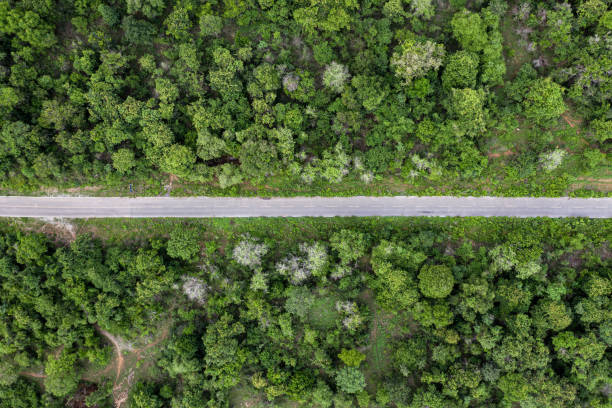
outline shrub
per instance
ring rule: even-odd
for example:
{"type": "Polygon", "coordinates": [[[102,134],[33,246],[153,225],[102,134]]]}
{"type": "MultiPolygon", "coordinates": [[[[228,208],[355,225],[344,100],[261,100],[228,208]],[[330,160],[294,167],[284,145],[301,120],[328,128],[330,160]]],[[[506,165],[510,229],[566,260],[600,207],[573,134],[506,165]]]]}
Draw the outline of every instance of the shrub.
{"type": "Polygon", "coordinates": [[[357,393],[361,391],[365,388],[366,383],[365,378],[362,372],[357,369],[353,367],[344,367],[337,372],[336,379],[336,384],[340,390],[349,394],[353,394],[357,393]]]}
{"type": "Polygon", "coordinates": [[[167,252],[169,256],[187,261],[193,258],[199,251],[198,234],[195,230],[187,229],[183,226],[178,226],[171,232],[167,247],[167,252]]]}
{"type": "Polygon", "coordinates": [[[421,270],[418,276],[419,282],[419,289],[424,296],[434,298],[446,298],[451,292],[454,285],[454,278],[449,268],[443,265],[425,265],[421,270]]]}

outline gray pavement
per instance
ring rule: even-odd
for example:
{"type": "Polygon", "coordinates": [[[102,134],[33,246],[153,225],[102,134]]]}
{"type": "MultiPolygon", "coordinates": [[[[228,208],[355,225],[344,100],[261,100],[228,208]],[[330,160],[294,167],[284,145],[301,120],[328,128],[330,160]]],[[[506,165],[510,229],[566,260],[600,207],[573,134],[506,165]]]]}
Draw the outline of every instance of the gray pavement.
{"type": "Polygon", "coordinates": [[[159,197],[120,198],[116,197],[42,197],[0,196],[0,217],[7,217],[61,218],[164,217],[286,217],[381,216],[471,216],[546,217],[571,217],[612,218],[612,198],[538,198],[466,197],[414,197],[404,196],[382,197],[304,197],[263,199],[259,198],[207,197],[173,198],[159,197]]]}

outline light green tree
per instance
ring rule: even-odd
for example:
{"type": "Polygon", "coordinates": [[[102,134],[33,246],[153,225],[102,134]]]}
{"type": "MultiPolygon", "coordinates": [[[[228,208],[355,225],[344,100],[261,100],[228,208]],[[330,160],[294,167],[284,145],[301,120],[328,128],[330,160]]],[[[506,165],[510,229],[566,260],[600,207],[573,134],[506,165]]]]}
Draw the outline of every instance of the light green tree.
{"type": "Polygon", "coordinates": [[[132,150],[127,148],[123,148],[118,150],[112,154],[113,167],[121,174],[125,174],[129,173],[132,168],[136,165],[135,156],[132,150]]]}
{"type": "Polygon", "coordinates": [[[451,26],[453,34],[464,50],[475,52],[483,50],[487,43],[487,35],[485,26],[480,15],[468,11],[464,9],[464,10],[455,13],[451,21],[451,26]]]}
{"type": "Polygon", "coordinates": [[[444,265],[425,265],[418,274],[419,284],[419,289],[424,296],[432,298],[446,298],[451,292],[454,285],[454,278],[449,268],[444,265]]]}
{"type": "Polygon", "coordinates": [[[535,80],[531,84],[523,102],[524,116],[532,120],[539,124],[544,124],[549,121],[559,118],[566,108],[563,98],[563,88],[549,78],[535,80]]]}
{"type": "Polygon", "coordinates": [[[194,230],[181,225],[179,225],[171,232],[169,240],[167,244],[167,251],[169,256],[187,261],[191,260],[199,252],[198,233],[194,230]]]}
{"type": "Polygon", "coordinates": [[[349,394],[353,394],[357,393],[361,391],[365,388],[366,383],[365,378],[362,372],[356,368],[352,367],[345,367],[340,369],[336,375],[336,383],[339,389],[349,394]]]}
{"type": "Polygon", "coordinates": [[[484,109],[485,99],[485,92],[481,89],[476,90],[469,88],[458,89],[452,88],[449,103],[449,111],[456,120],[456,124],[460,132],[464,132],[471,135],[476,135],[482,132],[486,129],[486,113],[484,109]]]}
{"type": "Polygon", "coordinates": [[[56,357],[50,354],[45,365],[45,374],[44,383],[46,391],[58,397],[63,397],[70,394],[76,390],[79,380],[78,372],[75,366],[76,360],[76,354],[69,352],[66,348],[56,357]]]}
{"type": "Polygon", "coordinates": [[[458,51],[450,56],[444,68],[444,71],[442,75],[442,83],[446,89],[457,88],[474,88],[476,84],[476,78],[478,74],[478,68],[479,60],[477,54],[466,51],[458,51]]]}

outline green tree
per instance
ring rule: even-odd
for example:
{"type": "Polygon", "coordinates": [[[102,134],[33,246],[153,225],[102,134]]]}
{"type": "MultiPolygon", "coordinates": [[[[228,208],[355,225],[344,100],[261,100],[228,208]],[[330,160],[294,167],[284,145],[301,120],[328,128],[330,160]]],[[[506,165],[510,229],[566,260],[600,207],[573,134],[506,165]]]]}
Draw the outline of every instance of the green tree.
{"type": "Polygon", "coordinates": [[[468,11],[465,9],[454,14],[451,23],[453,35],[457,40],[463,49],[472,52],[479,52],[487,45],[487,35],[486,30],[480,15],[468,11]]]}
{"type": "Polygon", "coordinates": [[[486,129],[486,112],[484,108],[485,100],[485,94],[482,89],[476,90],[469,88],[458,89],[452,88],[449,102],[449,111],[456,120],[457,130],[464,132],[470,135],[478,135],[486,129]]]}
{"type": "Polygon", "coordinates": [[[237,337],[245,332],[244,326],[239,322],[234,322],[232,317],[228,314],[224,314],[214,323],[207,327],[203,340],[206,353],[204,360],[205,364],[204,373],[209,379],[210,386],[215,390],[222,389],[228,389],[236,385],[240,380],[240,371],[247,358],[246,350],[242,349],[239,344],[237,337]]]}
{"type": "Polygon", "coordinates": [[[528,396],[531,391],[531,387],[529,383],[521,374],[515,373],[509,373],[499,379],[498,388],[502,391],[504,400],[511,405],[516,403],[520,403],[527,399],[528,396]]]}
{"type": "Polygon", "coordinates": [[[449,56],[448,61],[445,66],[442,76],[442,80],[444,87],[448,89],[455,88],[474,88],[476,84],[476,78],[478,74],[478,66],[479,62],[478,57],[476,54],[466,51],[459,51],[449,56]]]}
{"type": "Polygon", "coordinates": [[[168,35],[172,35],[176,39],[180,41],[185,41],[189,36],[192,25],[188,11],[184,8],[177,5],[174,9],[168,16],[164,22],[167,28],[165,33],[168,35]]]}
{"type": "Polygon", "coordinates": [[[44,383],[46,391],[56,396],[61,397],[67,396],[76,390],[79,380],[79,373],[75,366],[77,355],[69,352],[65,347],[57,357],[52,355],[48,356],[45,366],[45,374],[44,383]]]}
{"type": "Polygon", "coordinates": [[[311,393],[312,397],[311,402],[315,408],[328,408],[332,406],[332,401],[333,393],[329,387],[326,383],[322,381],[318,381],[317,385],[311,393]]]}
{"type": "Polygon", "coordinates": [[[40,234],[26,234],[18,233],[18,242],[15,253],[16,261],[23,265],[27,265],[32,263],[38,265],[43,265],[45,261],[44,258],[44,254],[48,251],[47,244],[48,242],[44,235],[40,234]]]}
{"type": "Polygon", "coordinates": [[[454,285],[454,278],[449,268],[444,265],[425,265],[420,271],[418,276],[419,282],[419,288],[424,296],[432,298],[446,298],[451,292],[454,285]]]}
{"type": "Polygon", "coordinates": [[[138,12],[140,12],[148,18],[150,19],[158,16],[162,12],[165,7],[164,0],[126,0],[127,6],[127,10],[128,14],[135,14],[138,12]]]}
{"type": "Polygon", "coordinates": [[[160,164],[160,168],[162,171],[186,178],[192,174],[192,168],[196,161],[195,154],[186,146],[178,144],[173,144],[165,150],[162,161],[160,164]]]}
{"type": "Polygon", "coordinates": [[[199,234],[194,230],[181,225],[179,225],[171,232],[169,240],[167,244],[167,251],[169,256],[187,261],[192,260],[199,252],[200,248],[198,240],[199,234]]]}
{"type": "Polygon", "coordinates": [[[157,78],[155,82],[155,89],[158,95],[161,102],[166,103],[173,103],[178,99],[179,95],[179,91],[177,85],[173,84],[171,80],[164,78],[157,78]]]}
{"type": "Polygon", "coordinates": [[[365,378],[362,372],[356,368],[352,367],[344,367],[337,372],[336,377],[336,384],[340,390],[349,394],[354,394],[359,392],[363,390],[366,385],[365,378]]]}
{"type": "Polygon", "coordinates": [[[162,408],[163,404],[162,400],[154,393],[150,386],[147,386],[145,383],[139,382],[130,390],[129,401],[131,407],[140,408],[162,408]]]}
{"type": "Polygon", "coordinates": [[[15,88],[8,86],[0,86],[0,114],[3,111],[8,113],[16,106],[19,104],[22,99],[18,92],[15,88]]]}
{"type": "Polygon", "coordinates": [[[121,174],[128,174],[132,168],[136,165],[135,156],[132,150],[127,148],[123,148],[118,150],[112,154],[113,167],[121,174]]]}
{"type": "Polygon", "coordinates": [[[202,36],[217,36],[221,31],[223,27],[223,19],[217,16],[209,14],[202,14],[199,21],[200,32],[202,36]]]}
{"type": "Polygon", "coordinates": [[[116,26],[119,22],[119,16],[117,12],[114,7],[108,5],[101,2],[98,6],[98,11],[105,23],[110,26],[116,26]]]}
{"type": "Polygon", "coordinates": [[[533,81],[527,93],[523,102],[524,116],[532,120],[539,124],[544,124],[549,121],[559,118],[566,108],[563,98],[563,88],[549,78],[544,78],[533,81]]]}
{"type": "Polygon", "coordinates": [[[546,330],[551,329],[555,331],[559,331],[564,329],[572,323],[572,317],[569,309],[563,302],[544,299],[539,302],[535,311],[535,324],[542,329],[546,330]]]}
{"type": "Polygon", "coordinates": [[[141,45],[147,45],[151,43],[157,32],[156,27],[147,21],[137,19],[130,15],[123,18],[121,25],[124,33],[124,38],[131,44],[140,46],[141,45]]]}
{"type": "Polygon", "coordinates": [[[330,239],[331,246],[338,254],[342,262],[346,264],[357,261],[359,259],[364,255],[367,248],[367,243],[364,234],[356,231],[343,229],[343,230],[333,234],[330,239]]]}
{"type": "Polygon", "coordinates": [[[435,5],[433,4],[433,0],[410,0],[410,7],[414,14],[426,20],[431,19],[435,14],[435,5]]]}

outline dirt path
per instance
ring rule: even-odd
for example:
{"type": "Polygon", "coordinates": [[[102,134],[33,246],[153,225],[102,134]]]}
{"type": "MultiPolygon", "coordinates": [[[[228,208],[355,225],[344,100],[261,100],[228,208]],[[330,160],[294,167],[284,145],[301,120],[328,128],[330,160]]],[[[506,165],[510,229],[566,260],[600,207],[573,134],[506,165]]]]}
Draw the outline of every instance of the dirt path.
{"type": "Polygon", "coordinates": [[[114,364],[116,368],[116,374],[113,389],[113,397],[115,408],[121,408],[123,404],[128,400],[129,392],[133,378],[133,370],[123,381],[119,382],[119,381],[125,362],[125,360],[122,353],[125,348],[117,338],[107,331],[101,328],[96,323],[95,328],[100,334],[108,339],[112,343],[115,350],[116,358],[115,362],[104,370],[106,372],[114,364]],[[127,379],[127,388],[124,384],[127,379]]]}
{"type": "Polygon", "coordinates": [[[28,372],[20,372],[19,374],[21,375],[30,377],[35,378],[42,378],[42,379],[46,378],[46,375],[41,372],[42,373],[28,372]]]}
{"type": "Polygon", "coordinates": [[[178,181],[178,177],[176,175],[172,174],[170,174],[169,177],[169,183],[163,187],[166,190],[165,197],[170,197],[170,194],[173,188],[173,183],[176,181],[178,181]]]}
{"type": "Polygon", "coordinates": [[[508,150],[501,153],[491,153],[487,155],[490,158],[498,158],[504,156],[509,156],[514,154],[516,153],[510,150],[508,150]]]}
{"type": "Polygon", "coordinates": [[[144,358],[143,353],[158,345],[168,337],[169,333],[169,327],[164,326],[160,334],[149,343],[140,348],[134,348],[128,343],[96,325],[95,329],[103,336],[111,342],[115,351],[115,360],[104,369],[100,374],[107,374],[114,366],[115,372],[115,378],[113,386],[113,398],[115,408],[121,408],[127,401],[129,397],[129,391],[134,382],[136,374],[133,367],[128,367],[127,375],[122,379],[126,366],[126,359],[122,352],[127,351],[132,355],[136,355],[136,362],[140,361],[144,358]]]}
{"type": "Polygon", "coordinates": [[[101,328],[97,325],[94,325],[96,330],[110,341],[115,349],[116,359],[116,374],[115,385],[119,379],[122,370],[124,365],[124,358],[122,354],[123,349],[118,339],[114,336],[105,330],[101,328]]]}
{"type": "Polygon", "coordinates": [[[133,351],[137,356],[137,360],[139,360],[143,357],[141,356],[142,352],[146,351],[156,346],[166,339],[169,333],[169,329],[166,325],[162,330],[161,334],[155,339],[150,343],[147,344],[143,347],[139,349],[134,349],[133,351]]]}

